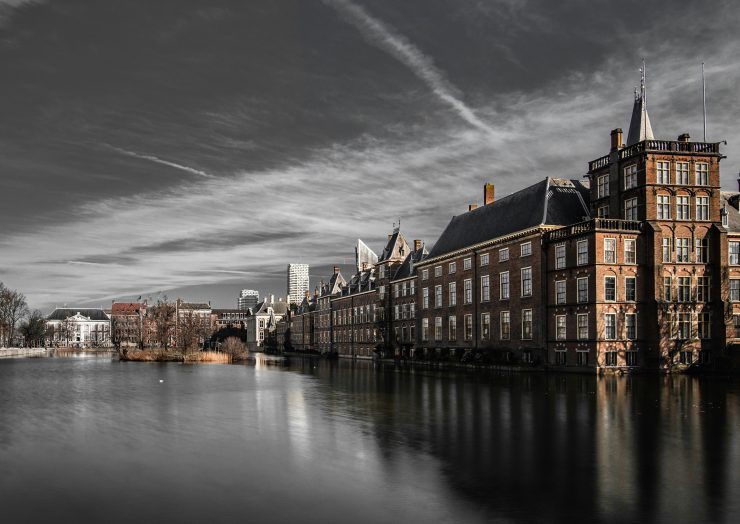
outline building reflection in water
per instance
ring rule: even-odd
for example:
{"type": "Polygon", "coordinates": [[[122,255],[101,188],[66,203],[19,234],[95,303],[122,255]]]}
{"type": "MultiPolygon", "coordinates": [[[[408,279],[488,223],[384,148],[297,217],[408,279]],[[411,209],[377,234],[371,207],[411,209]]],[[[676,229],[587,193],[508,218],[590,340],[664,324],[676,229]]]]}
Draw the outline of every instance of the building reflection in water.
{"type": "Polygon", "coordinates": [[[373,433],[381,456],[391,470],[395,459],[411,449],[426,453],[439,460],[450,488],[462,500],[486,509],[489,515],[506,517],[516,521],[665,522],[725,522],[740,511],[740,499],[736,496],[740,469],[740,421],[739,388],[733,381],[721,378],[702,379],[685,376],[637,376],[631,377],[531,374],[440,374],[433,371],[403,370],[361,362],[297,362],[290,368],[312,376],[318,381],[317,395],[328,417],[350,418],[367,425],[373,433]]]}

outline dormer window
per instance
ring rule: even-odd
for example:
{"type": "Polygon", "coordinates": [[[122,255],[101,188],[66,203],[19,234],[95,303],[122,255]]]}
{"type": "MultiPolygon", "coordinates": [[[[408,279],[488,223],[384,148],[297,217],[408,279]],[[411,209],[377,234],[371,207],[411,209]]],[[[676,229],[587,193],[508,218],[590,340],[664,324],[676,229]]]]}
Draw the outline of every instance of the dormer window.
{"type": "Polygon", "coordinates": [[[722,221],[722,225],[725,227],[729,226],[728,225],[728,212],[726,206],[723,206],[721,210],[722,221]]]}

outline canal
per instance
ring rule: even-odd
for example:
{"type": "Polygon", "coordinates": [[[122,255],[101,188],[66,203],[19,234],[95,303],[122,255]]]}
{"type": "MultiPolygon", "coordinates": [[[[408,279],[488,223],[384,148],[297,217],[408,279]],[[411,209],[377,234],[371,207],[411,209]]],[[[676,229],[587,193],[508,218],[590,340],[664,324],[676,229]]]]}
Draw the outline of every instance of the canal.
{"type": "Polygon", "coordinates": [[[0,520],[10,522],[420,522],[736,522],[740,511],[740,382],[733,378],[568,376],[548,374],[443,373],[401,370],[365,362],[294,361],[288,366],[125,363],[103,358],[37,358],[0,360],[0,520]]]}

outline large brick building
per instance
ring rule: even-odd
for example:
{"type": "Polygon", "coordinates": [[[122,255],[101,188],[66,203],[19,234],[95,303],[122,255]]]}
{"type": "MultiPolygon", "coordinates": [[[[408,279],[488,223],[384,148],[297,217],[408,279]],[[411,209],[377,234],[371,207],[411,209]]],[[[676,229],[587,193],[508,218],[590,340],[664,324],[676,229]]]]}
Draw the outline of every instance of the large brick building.
{"type": "Polygon", "coordinates": [[[644,88],[636,95],[627,140],[620,129],[612,130],[609,153],[588,163],[588,174],[582,179],[549,177],[496,201],[492,184],[485,184],[483,204],[453,218],[428,254],[419,240],[411,246],[396,227],[374,267],[363,268],[345,284],[335,284],[321,287],[316,308],[318,347],[341,356],[364,357],[371,356],[462,359],[471,357],[491,362],[576,370],[621,369],[669,370],[722,364],[740,348],[740,192],[724,193],[720,191],[720,143],[692,142],[686,133],[673,140],[655,140],[646,108],[644,88]]]}

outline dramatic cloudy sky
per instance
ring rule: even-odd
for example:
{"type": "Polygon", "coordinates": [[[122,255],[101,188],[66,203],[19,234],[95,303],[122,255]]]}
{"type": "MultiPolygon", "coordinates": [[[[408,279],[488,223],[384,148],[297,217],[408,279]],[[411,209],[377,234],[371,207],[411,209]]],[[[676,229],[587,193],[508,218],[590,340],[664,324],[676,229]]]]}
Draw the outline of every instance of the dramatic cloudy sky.
{"type": "Polygon", "coordinates": [[[706,62],[710,140],[726,140],[722,185],[733,190],[740,165],[740,4],[733,0],[689,3],[575,0],[125,0],[0,0],[0,281],[26,293],[32,306],[91,303],[104,305],[127,296],[166,294],[191,299],[212,298],[215,305],[230,306],[242,286],[284,296],[286,263],[309,262],[313,281],[329,274],[333,263],[352,263],[354,239],[360,237],[377,250],[399,216],[404,234],[433,243],[450,217],[481,198],[483,181],[493,181],[499,197],[547,176],[580,178],[588,161],[607,153],[610,128],[627,126],[641,56],[648,61],[649,110],[656,136],[671,139],[684,131],[701,140],[700,62],[706,62]]]}

